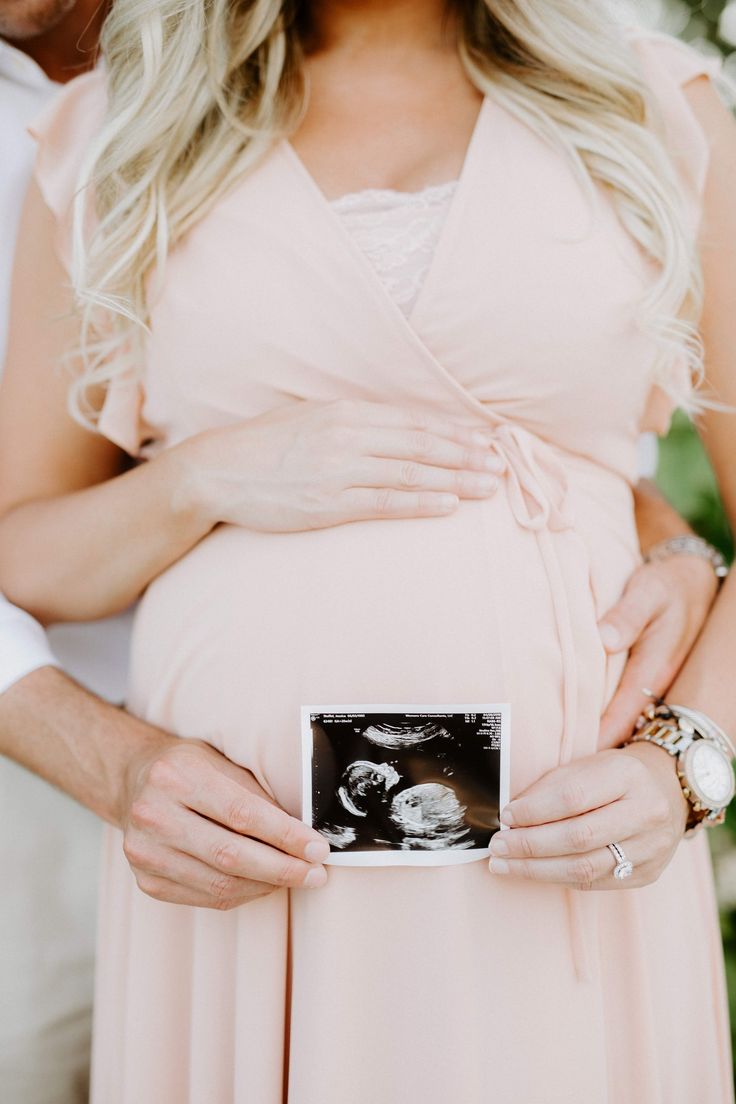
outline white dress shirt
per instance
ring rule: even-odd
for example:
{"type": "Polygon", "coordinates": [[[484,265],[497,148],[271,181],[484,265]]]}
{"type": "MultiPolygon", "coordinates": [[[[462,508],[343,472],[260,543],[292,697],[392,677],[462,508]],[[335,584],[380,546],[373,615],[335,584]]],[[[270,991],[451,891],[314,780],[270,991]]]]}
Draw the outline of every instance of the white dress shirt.
{"type": "Polygon", "coordinates": [[[40,667],[58,664],[43,630],[35,620],[0,597],[0,694],[32,671],[40,667]]]}
{"type": "MultiPolygon", "coordinates": [[[[1,1104],[84,1104],[87,1098],[100,825],[89,812],[12,761],[0,759],[0,1091],[1,1104]]],[[[92,626],[66,625],[52,628],[47,636],[35,621],[0,598],[0,692],[38,667],[57,662],[87,686],[117,702],[124,699],[129,618],[118,618],[92,626]]],[[[0,367],[4,361],[7,338],[11,274],[17,226],[35,155],[35,143],[25,129],[58,88],[29,57],[0,40],[0,367]]]]}

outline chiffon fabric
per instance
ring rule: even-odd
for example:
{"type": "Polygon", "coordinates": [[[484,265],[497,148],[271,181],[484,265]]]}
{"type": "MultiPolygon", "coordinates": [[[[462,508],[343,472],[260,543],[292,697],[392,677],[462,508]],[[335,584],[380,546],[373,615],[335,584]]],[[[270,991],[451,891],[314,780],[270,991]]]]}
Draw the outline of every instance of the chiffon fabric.
{"type": "MultiPolygon", "coordinates": [[[[173,252],[154,310],[143,379],[118,382],[108,395],[101,429],[132,454],[151,455],[197,432],[305,400],[355,399],[429,407],[463,422],[491,427],[505,474],[491,500],[462,502],[455,515],[434,519],[357,523],[315,532],[275,535],[222,526],[150,585],[137,614],[132,658],[130,709],[184,737],[202,737],[252,773],[281,806],[297,817],[301,808],[299,707],[302,703],[511,702],[513,794],[553,767],[597,750],[600,715],[620,676],[623,661],[606,657],[596,625],[640,560],[630,495],[640,427],[665,427],[671,405],[653,385],[654,344],[637,325],[636,304],[652,273],[599,187],[590,203],[565,157],[488,96],[482,107],[427,277],[407,319],[397,306],[289,144],[283,140],[200,221],[173,252]]],[[[686,840],[655,885],[594,894],[491,875],[485,862],[435,868],[333,868],[320,891],[279,891],[228,914],[157,903],[138,891],[114,829],[106,832],[96,998],[92,1100],[97,1104],[400,1104],[509,1104],[719,1104],[732,1100],[727,1014],[719,933],[706,838],[686,840]]],[[[709,150],[681,88],[718,66],[664,35],[631,35],[677,165],[688,228],[697,231],[709,150]]],[[[104,74],[78,78],[34,127],[40,142],[37,179],[59,222],[59,252],[68,259],[68,212],[76,171],[70,151],[81,154],[104,106],[104,74]]]]}

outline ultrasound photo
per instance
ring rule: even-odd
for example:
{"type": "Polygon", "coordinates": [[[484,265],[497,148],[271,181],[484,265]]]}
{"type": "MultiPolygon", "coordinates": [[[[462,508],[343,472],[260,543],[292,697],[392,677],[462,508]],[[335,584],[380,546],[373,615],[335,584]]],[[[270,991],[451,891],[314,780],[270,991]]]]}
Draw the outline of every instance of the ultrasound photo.
{"type": "Polygon", "coordinates": [[[323,835],[332,846],[328,863],[343,865],[440,865],[470,861],[487,856],[491,836],[499,829],[499,811],[508,800],[509,744],[509,704],[436,707],[429,709],[418,706],[302,706],[303,782],[303,819],[323,835]]]}

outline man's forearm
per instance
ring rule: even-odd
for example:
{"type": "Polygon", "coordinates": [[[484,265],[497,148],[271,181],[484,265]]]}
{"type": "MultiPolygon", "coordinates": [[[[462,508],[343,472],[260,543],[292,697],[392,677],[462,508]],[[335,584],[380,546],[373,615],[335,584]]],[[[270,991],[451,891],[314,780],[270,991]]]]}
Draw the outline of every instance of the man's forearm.
{"type": "Polygon", "coordinates": [[[0,752],[42,777],[111,824],[121,825],[133,765],[138,758],[174,742],[175,738],[135,718],[89,693],[53,667],[43,667],[29,674],[0,695],[0,752]]]}

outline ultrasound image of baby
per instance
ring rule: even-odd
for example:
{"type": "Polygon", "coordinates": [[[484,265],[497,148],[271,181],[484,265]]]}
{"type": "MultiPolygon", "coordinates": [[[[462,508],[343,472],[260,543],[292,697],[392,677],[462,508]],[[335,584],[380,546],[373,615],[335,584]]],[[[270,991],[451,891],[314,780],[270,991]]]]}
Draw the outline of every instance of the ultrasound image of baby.
{"type": "Polygon", "coordinates": [[[460,801],[452,788],[439,783],[426,783],[410,787],[393,797],[390,818],[404,833],[406,846],[430,850],[447,847],[467,849],[473,846],[472,840],[466,838],[470,830],[464,823],[466,808],[460,801]]]}
{"type": "Polygon", "coordinates": [[[498,829],[499,793],[500,725],[495,714],[412,714],[326,713],[310,714],[312,745],[311,770],[312,825],[339,851],[371,851],[382,850],[434,852],[487,848],[492,833],[498,829]]]}
{"type": "MultiPolygon", "coordinates": [[[[402,848],[412,847],[429,850],[450,847],[473,847],[472,839],[461,842],[470,830],[462,822],[466,810],[451,787],[438,783],[424,783],[404,789],[390,797],[389,791],[402,781],[397,771],[387,763],[376,764],[359,760],[350,765],[344,773],[338,791],[338,797],[349,814],[360,817],[371,818],[371,832],[382,822],[387,836],[393,836],[396,829],[403,837],[399,843],[402,848]]],[[[355,833],[346,833],[344,826],[335,830],[327,826],[322,832],[335,847],[342,848],[355,839],[355,833]]],[[[376,840],[390,846],[392,840],[376,840]]]]}

